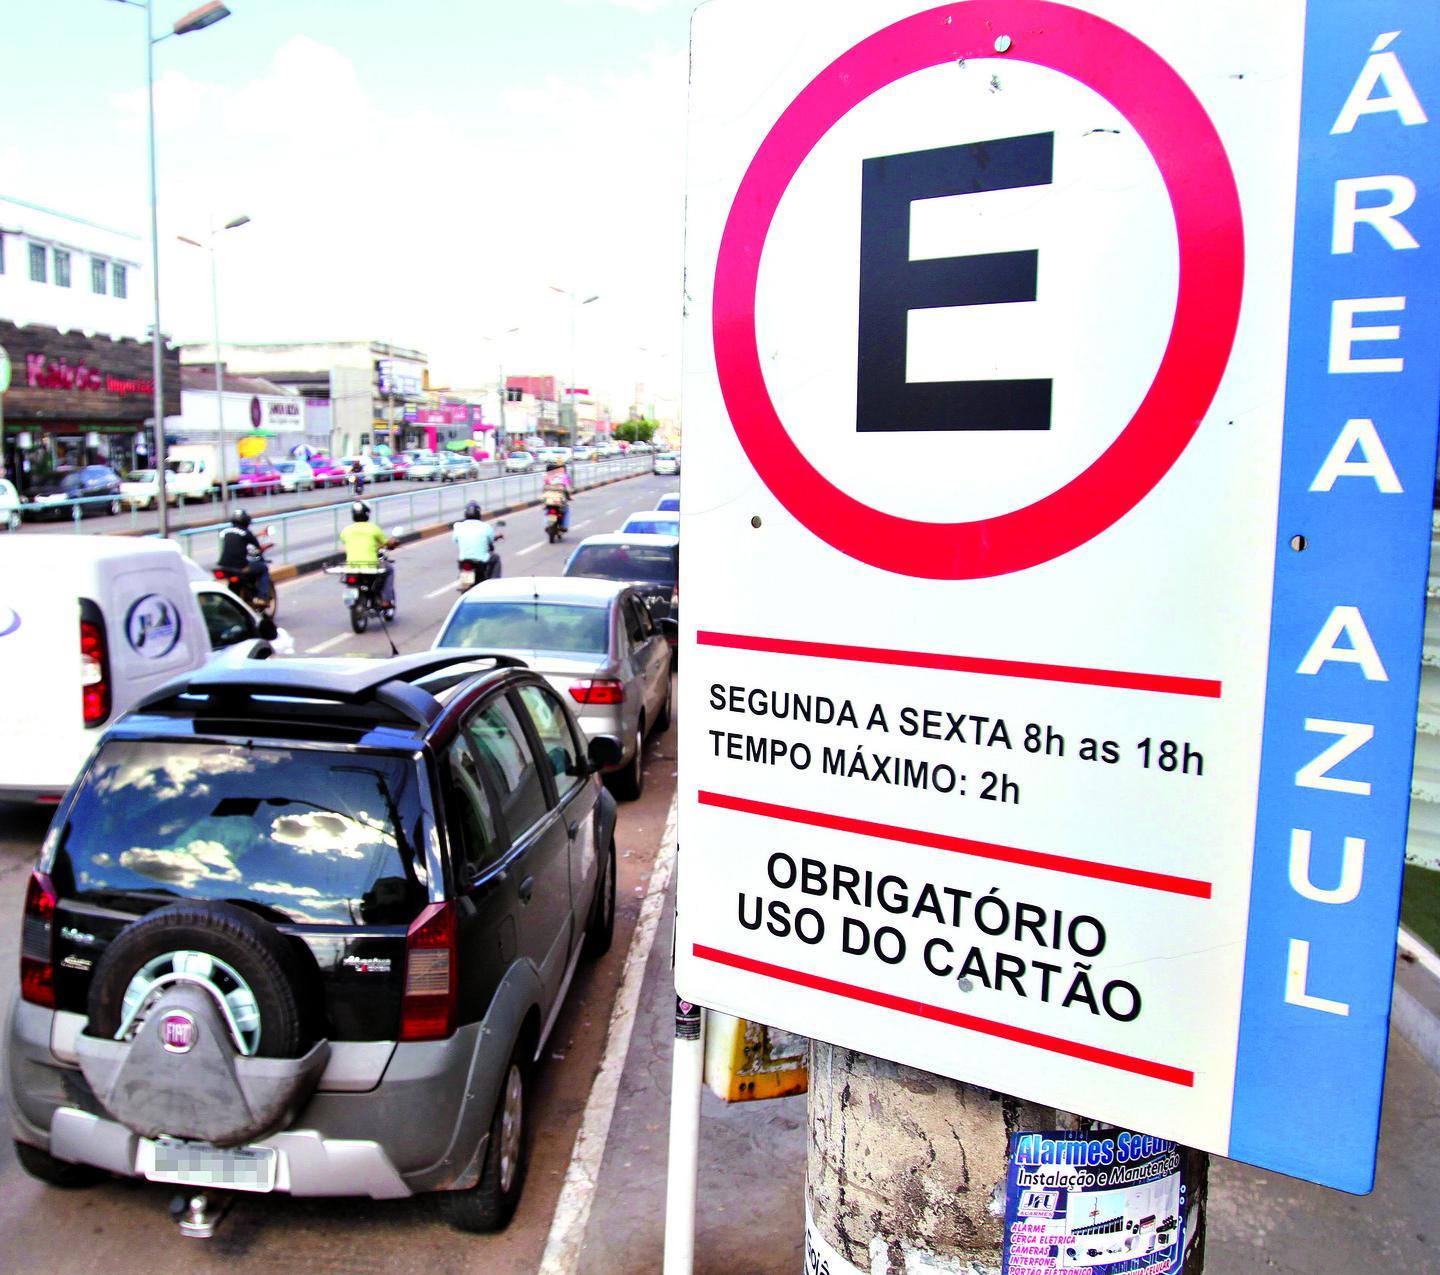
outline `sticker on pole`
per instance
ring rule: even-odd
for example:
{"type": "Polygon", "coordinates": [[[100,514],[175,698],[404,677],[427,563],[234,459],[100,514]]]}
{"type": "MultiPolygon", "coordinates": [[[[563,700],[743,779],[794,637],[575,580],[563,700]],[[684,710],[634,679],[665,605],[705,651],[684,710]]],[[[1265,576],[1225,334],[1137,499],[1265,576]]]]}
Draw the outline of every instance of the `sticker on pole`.
{"type": "Polygon", "coordinates": [[[1410,783],[1440,397],[1440,194],[1440,9],[1393,0],[1137,5],[1120,0],[960,0],[927,8],[900,0],[850,0],[817,10],[799,0],[712,0],[693,17],[686,243],[685,447],[679,741],[678,993],[709,1008],[1356,1192],[1373,1181],[1410,783]]]}
{"type": "Polygon", "coordinates": [[[1179,1275],[1184,1263],[1188,1200],[1181,1152],[1174,1143],[1127,1131],[1112,1130],[1101,1132],[1054,1131],[1011,1134],[1009,1141],[1002,1275],[1035,1275],[1084,1271],[1094,1275],[1179,1275]]]}

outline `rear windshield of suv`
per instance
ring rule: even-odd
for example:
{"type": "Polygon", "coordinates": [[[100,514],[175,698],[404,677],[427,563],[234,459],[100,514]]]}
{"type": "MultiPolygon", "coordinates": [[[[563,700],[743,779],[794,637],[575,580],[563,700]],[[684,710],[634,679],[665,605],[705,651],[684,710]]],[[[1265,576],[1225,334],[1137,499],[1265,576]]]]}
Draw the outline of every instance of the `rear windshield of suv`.
{"type": "Polygon", "coordinates": [[[666,584],[674,584],[677,577],[677,558],[673,548],[653,545],[592,545],[580,547],[565,569],[565,575],[666,584]]]}
{"type": "Polygon", "coordinates": [[[495,649],[541,650],[602,655],[608,650],[607,607],[548,603],[503,602],[463,602],[448,624],[438,645],[495,649]]]}
{"type": "Polygon", "coordinates": [[[410,759],[367,753],[212,744],[115,740],[105,744],[71,811],[51,873],[62,895],[102,905],[124,906],[124,896],[138,894],[167,898],[241,901],[262,907],[295,923],[407,925],[426,903],[413,867],[414,847],[421,843],[417,769],[410,759]]]}

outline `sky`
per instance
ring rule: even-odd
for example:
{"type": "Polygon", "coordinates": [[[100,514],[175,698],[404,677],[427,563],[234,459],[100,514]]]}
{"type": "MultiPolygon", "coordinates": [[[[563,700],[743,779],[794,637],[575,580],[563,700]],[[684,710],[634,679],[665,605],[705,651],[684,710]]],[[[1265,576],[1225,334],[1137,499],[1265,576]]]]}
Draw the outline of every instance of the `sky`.
{"type": "MultiPolygon", "coordinates": [[[[642,382],[645,399],[672,403],[678,391],[683,261],[685,104],[690,0],[227,0],[233,15],[212,28],[161,42],[155,49],[162,325],[181,342],[212,339],[208,258],[175,236],[203,238],[210,224],[248,214],[252,223],[218,237],[222,340],[378,339],[424,351],[437,381],[458,386],[493,384],[498,374],[553,374],[565,385],[574,377],[623,414],[642,382]],[[553,286],[597,300],[576,310],[553,286]]],[[[0,142],[0,192],[148,236],[144,78],[144,13],[114,0],[11,0],[6,15],[0,111],[10,124],[0,142]]],[[[154,0],[156,31],[163,32],[200,0],[154,0]]]]}

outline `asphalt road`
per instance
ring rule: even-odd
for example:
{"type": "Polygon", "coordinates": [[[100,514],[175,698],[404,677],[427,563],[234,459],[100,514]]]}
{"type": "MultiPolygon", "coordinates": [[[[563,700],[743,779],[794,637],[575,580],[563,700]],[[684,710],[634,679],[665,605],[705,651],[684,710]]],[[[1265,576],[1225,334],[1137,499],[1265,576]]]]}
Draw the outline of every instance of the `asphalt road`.
{"type": "MultiPolygon", "coordinates": [[[[674,727],[647,744],[646,791],[639,801],[622,803],[616,844],[620,852],[616,933],[612,951],[598,963],[581,963],[536,1079],[531,1118],[535,1136],[526,1190],[517,1216],[505,1233],[490,1237],[462,1236],[434,1217],[429,1199],[398,1201],[241,1197],[211,1242],[183,1239],[166,1212],[174,1188],[119,1179],[84,1192],[61,1192],[32,1181],[17,1165],[7,1138],[0,1145],[0,1269],[72,1275],[149,1275],[159,1263],[197,1271],[438,1273],[483,1270],[500,1275],[526,1275],[537,1270],[593,1076],[598,1066],[625,956],[666,820],[675,782],[674,727]]],[[[558,572],[574,543],[588,533],[615,529],[630,511],[652,507],[659,492],[676,489],[676,480],[648,476],[581,494],[572,507],[572,533],[556,547],[543,540],[539,509],[510,515],[501,546],[506,574],[558,572]]],[[[427,648],[457,594],[454,552],[448,536],[404,546],[396,553],[399,613],[390,631],[402,653],[427,648]]],[[[386,655],[390,649],[381,630],[352,634],[335,579],[313,574],[280,585],[280,623],[294,633],[300,653],[386,655]]],[[[49,819],[44,810],[0,804],[0,984],[6,1004],[13,990],[25,883],[49,819]]]]}

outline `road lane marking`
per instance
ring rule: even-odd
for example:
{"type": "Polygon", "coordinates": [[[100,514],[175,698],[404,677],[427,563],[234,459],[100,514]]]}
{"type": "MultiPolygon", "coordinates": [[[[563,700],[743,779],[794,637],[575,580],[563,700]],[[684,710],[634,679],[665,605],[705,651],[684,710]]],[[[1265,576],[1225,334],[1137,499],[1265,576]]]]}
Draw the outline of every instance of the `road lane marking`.
{"type": "Polygon", "coordinates": [[[424,595],[426,600],[431,600],[440,596],[448,592],[456,591],[456,584],[452,582],[444,585],[424,595]]]}
{"type": "Polygon", "coordinates": [[[350,638],[352,634],[342,633],[307,649],[306,654],[319,654],[336,647],[350,638]]]}
{"type": "Polygon", "coordinates": [[[536,542],[538,543],[517,551],[516,556],[523,556],[544,547],[547,542],[536,542]]]}
{"type": "Polygon", "coordinates": [[[537,1275],[572,1275],[578,1260],[594,1199],[634,1023],[645,972],[663,910],[675,859],[678,794],[672,799],[662,839],[627,955],[625,967],[610,1020],[604,1055],[588,1098],[537,1275]]]}

